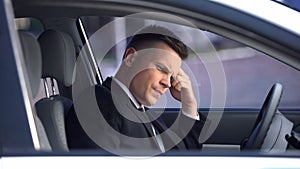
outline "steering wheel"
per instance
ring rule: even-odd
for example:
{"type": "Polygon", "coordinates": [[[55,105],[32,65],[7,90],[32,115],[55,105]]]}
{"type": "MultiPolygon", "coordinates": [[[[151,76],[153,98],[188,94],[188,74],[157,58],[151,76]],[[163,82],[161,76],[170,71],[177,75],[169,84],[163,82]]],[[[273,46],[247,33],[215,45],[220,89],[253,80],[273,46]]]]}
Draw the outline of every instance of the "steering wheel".
{"type": "Polygon", "coordinates": [[[275,83],[270,90],[267,96],[259,113],[254,126],[250,135],[241,146],[241,149],[246,150],[257,150],[261,149],[269,128],[276,112],[282,95],[283,88],[281,84],[277,83],[275,83]]]}

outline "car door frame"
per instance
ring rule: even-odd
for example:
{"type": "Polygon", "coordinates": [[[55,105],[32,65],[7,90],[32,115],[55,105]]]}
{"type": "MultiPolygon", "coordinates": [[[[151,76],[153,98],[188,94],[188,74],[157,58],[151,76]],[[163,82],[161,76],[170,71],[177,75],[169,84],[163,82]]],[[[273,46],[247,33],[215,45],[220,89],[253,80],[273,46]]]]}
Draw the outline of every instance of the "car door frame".
{"type": "Polygon", "coordinates": [[[1,22],[0,33],[1,54],[0,61],[0,65],[1,69],[0,74],[1,81],[0,85],[2,98],[1,101],[1,116],[0,120],[1,130],[1,154],[4,155],[19,152],[27,152],[39,147],[36,128],[34,123],[32,106],[30,100],[31,95],[25,71],[25,65],[21,48],[19,37],[15,27],[13,10],[11,2],[7,0],[1,0],[0,11],[1,22]]]}

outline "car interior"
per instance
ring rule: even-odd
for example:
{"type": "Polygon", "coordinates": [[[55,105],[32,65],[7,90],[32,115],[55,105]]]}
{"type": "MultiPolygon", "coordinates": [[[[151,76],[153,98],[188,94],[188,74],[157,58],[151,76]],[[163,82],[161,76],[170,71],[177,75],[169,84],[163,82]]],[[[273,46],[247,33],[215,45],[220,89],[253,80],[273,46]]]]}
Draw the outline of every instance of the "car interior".
{"type": "MultiPolygon", "coordinates": [[[[40,151],[61,152],[71,152],[68,147],[65,128],[65,117],[71,107],[74,103],[74,99],[91,86],[101,83],[106,75],[105,68],[100,66],[106,62],[99,63],[93,47],[99,45],[89,41],[89,36],[106,23],[109,23],[113,17],[106,17],[100,16],[98,20],[92,19],[88,20],[83,17],[77,17],[77,15],[88,15],[87,10],[78,13],[74,16],[60,17],[52,15],[51,7],[39,10],[51,11],[47,14],[41,15],[41,11],[31,13],[30,8],[24,8],[24,12],[20,6],[16,6],[15,19],[23,52],[31,94],[31,101],[35,112],[33,113],[37,130],[39,145],[35,147],[40,151]],[[95,22],[99,22],[100,27],[89,27],[90,33],[86,28],[88,22],[95,22]]],[[[216,126],[207,126],[206,131],[203,132],[204,143],[203,152],[234,153],[249,152],[246,150],[260,150],[265,153],[281,153],[289,150],[292,152],[300,148],[300,125],[299,106],[293,109],[285,108],[278,109],[281,99],[285,93],[285,85],[272,80],[272,85],[266,85],[261,93],[263,98],[255,100],[260,103],[258,107],[254,108],[247,108],[247,106],[234,108],[234,106],[223,109],[216,107],[198,107],[201,112],[213,121],[217,121],[216,126]],[[211,128],[215,128],[212,133],[211,128]]],[[[168,125],[172,125],[178,114],[179,107],[169,107],[164,109],[166,112],[162,116],[168,125]]],[[[111,62],[109,53],[105,58],[108,64],[111,62]]],[[[214,48],[218,48],[218,43],[214,43],[214,48]]],[[[93,9],[91,13],[95,14],[97,9],[93,9]]],[[[105,39],[101,39],[104,43],[109,40],[105,39]]],[[[161,112],[161,107],[156,109],[161,112]]],[[[261,90],[252,92],[260,92],[261,90]]]]}

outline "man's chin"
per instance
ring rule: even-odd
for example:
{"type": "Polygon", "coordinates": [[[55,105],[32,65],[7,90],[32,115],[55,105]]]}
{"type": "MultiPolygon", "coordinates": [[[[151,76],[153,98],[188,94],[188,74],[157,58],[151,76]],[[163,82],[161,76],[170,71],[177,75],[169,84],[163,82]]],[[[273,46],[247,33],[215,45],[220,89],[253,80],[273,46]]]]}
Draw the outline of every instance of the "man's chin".
{"type": "Polygon", "coordinates": [[[153,99],[146,101],[148,102],[143,105],[148,106],[152,106],[156,104],[158,100],[159,99],[154,98],[156,99],[153,98],[153,99]]]}

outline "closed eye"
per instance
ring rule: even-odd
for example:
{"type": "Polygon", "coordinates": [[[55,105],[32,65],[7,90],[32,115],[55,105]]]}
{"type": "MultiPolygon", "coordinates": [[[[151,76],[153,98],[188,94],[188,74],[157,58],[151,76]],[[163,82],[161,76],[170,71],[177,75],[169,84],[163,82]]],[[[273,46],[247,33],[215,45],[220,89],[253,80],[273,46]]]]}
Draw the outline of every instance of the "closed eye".
{"type": "Polygon", "coordinates": [[[164,73],[169,74],[170,72],[167,68],[159,64],[157,64],[156,67],[156,69],[164,73]]]}
{"type": "Polygon", "coordinates": [[[162,71],[164,71],[163,67],[159,66],[161,65],[156,65],[157,70],[162,71]]]}

